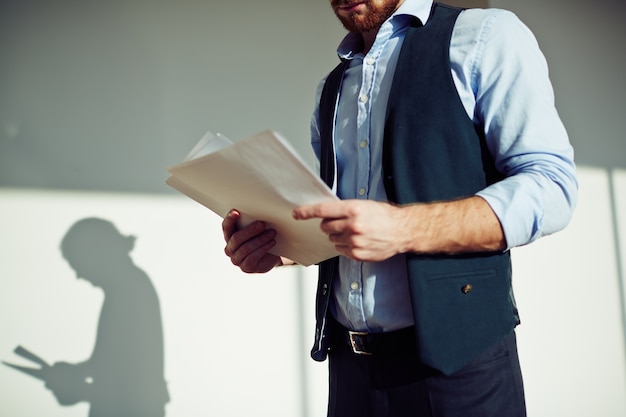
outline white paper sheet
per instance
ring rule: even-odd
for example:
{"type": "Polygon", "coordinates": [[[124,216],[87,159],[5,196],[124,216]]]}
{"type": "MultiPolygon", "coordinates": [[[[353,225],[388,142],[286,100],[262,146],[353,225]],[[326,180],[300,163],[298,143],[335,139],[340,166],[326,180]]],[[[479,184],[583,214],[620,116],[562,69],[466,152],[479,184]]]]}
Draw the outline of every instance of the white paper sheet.
{"type": "MultiPolygon", "coordinates": [[[[242,223],[247,224],[254,220],[262,220],[277,231],[277,244],[271,253],[287,257],[306,267],[338,255],[336,250],[319,228],[319,219],[297,221],[292,218],[292,209],[301,205],[337,200],[336,196],[300,158],[285,139],[275,132],[267,130],[259,133],[245,140],[228,145],[223,136],[207,148],[209,153],[167,168],[171,175],[166,181],[169,185],[210,209],[223,218],[233,207],[242,213],[242,223]]],[[[209,133],[201,141],[190,154],[204,154],[201,148],[218,137],[209,133]]]]}

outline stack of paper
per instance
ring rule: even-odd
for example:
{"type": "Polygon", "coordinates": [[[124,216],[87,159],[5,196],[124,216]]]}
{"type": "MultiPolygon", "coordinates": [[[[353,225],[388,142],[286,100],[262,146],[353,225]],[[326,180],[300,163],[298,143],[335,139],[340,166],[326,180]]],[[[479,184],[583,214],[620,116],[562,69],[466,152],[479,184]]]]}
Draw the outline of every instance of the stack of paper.
{"type": "Polygon", "coordinates": [[[210,209],[223,218],[232,208],[242,212],[242,226],[254,220],[261,220],[277,231],[277,243],[272,254],[284,256],[306,266],[314,264],[338,255],[333,246],[319,228],[319,219],[297,221],[292,218],[292,210],[297,206],[337,200],[336,196],[302,160],[285,140],[275,132],[267,130],[259,133],[245,140],[232,143],[223,136],[207,133],[190,153],[185,161],[168,169],[171,175],[166,181],[169,185],[210,209]]]}

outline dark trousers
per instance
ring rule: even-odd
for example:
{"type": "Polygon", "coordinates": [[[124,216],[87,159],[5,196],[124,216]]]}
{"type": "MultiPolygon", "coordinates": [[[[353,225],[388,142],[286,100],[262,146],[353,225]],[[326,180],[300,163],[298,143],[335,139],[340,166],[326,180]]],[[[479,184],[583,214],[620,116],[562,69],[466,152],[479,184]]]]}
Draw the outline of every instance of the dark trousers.
{"type": "Polygon", "coordinates": [[[460,371],[447,376],[423,365],[411,353],[366,356],[355,354],[346,343],[335,343],[329,354],[329,375],[330,379],[328,417],[525,417],[526,413],[522,377],[518,359],[515,332],[495,344],[460,371]]]}

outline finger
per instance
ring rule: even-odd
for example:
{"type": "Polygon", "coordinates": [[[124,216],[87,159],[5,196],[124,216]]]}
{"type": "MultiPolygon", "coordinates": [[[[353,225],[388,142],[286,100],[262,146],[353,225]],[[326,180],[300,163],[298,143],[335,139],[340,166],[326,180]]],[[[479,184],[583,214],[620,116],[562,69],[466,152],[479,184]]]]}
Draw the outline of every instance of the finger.
{"type": "Polygon", "coordinates": [[[245,272],[255,272],[256,266],[263,257],[274,247],[276,243],[274,238],[275,234],[271,229],[254,238],[247,241],[243,244],[234,252],[232,252],[231,261],[234,265],[238,266],[245,272]]]}
{"type": "Polygon", "coordinates": [[[292,214],[295,220],[305,220],[315,218],[340,218],[345,217],[344,205],[340,202],[333,202],[329,203],[323,203],[301,206],[294,209],[292,214]]]}
{"type": "Polygon", "coordinates": [[[223,220],[222,225],[223,235],[226,242],[228,242],[231,237],[236,231],[236,224],[241,214],[236,210],[233,209],[227,213],[223,220]]]}
{"type": "Polygon", "coordinates": [[[305,206],[301,206],[294,209],[292,213],[293,218],[297,220],[305,220],[316,217],[315,215],[316,211],[316,206],[318,205],[309,205],[305,206]]]}
{"type": "Polygon", "coordinates": [[[264,254],[260,254],[247,258],[246,260],[240,267],[241,270],[246,273],[263,273],[267,272],[272,269],[279,264],[279,257],[265,252],[264,254]]]}
{"type": "Polygon", "coordinates": [[[320,222],[320,228],[323,233],[327,235],[336,235],[341,234],[345,232],[348,224],[344,219],[325,219],[320,222]]]}
{"type": "Polygon", "coordinates": [[[267,235],[269,234],[272,239],[275,235],[275,231],[272,229],[267,229],[264,222],[256,221],[244,228],[234,232],[227,241],[226,252],[228,254],[233,254],[238,251],[242,245],[246,244],[248,248],[260,245],[267,242],[267,238],[263,239],[263,234],[267,235]],[[255,239],[261,237],[260,241],[255,239]]]}

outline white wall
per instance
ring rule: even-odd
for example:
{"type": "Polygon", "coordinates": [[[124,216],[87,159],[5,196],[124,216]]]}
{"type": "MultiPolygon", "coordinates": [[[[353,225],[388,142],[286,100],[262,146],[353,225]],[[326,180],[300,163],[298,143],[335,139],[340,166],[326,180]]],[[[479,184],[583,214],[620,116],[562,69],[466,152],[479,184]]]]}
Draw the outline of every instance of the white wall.
{"type": "MultiPolygon", "coordinates": [[[[222,245],[218,218],[185,197],[94,193],[77,193],[6,189],[0,190],[0,251],[4,292],[0,291],[0,360],[32,366],[11,352],[19,344],[51,361],[81,362],[91,354],[103,296],[102,291],[79,279],[61,257],[58,244],[71,225],[81,218],[95,216],[112,221],[122,233],[138,237],[132,259],[148,274],[156,288],[161,304],[165,342],[166,375],[172,400],[167,407],[167,416],[233,415],[324,415],[326,392],[326,367],[307,358],[312,335],[315,268],[284,270],[265,276],[248,276],[239,272],[221,255],[222,245]]],[[[626,189],[626,170],[612,172],[584,167],[580,169],[581,200],[569,229],[513,252],[514,282],[523,323],[518,329],[519,348],[526,383],[529,412],[534,416],[622,416],[626,410],[626,368],[619,278],[616,260],[610,174],[614,190],[626,189]]],[[[0,410],[13,416],[85,416],[87,404],[62,408],[40,381],[0,366],[0,385],[5,386],[0,410]]],[[[615,192],[621,242],[626,238],[626,194],[615,192]]],[[[622,265],[626,258],[622,247],[622,265]]]]}
{"type": "MultiPolygon", "coordinates": [[[[624,338],[623,305],[623,286],[620,282],[619,265],[616,252],[615,231],[622,243],[626,237],[626,200],[623,193],[617,190],[626,190],[626,170],[611,172],[602,169],[581,167],[579,171],[581,197],[574,217],[569,227],[562,232],[513,251],[514,285],[522,322],[518,329],[518,345],[525,382],[529,415],[539,417],[562,416],[598,416],[615,417],[626,415],[626,352],[624,338]],[[612,202],[619,213],[617,228],[612,215],[612,202]]],[[[621,266],[626,260],[626,252],[621,248],[621,266]]]]}
{"type": "MultiPolygon", "coordinates": [[[[165,372],[171,397],[166,416],[235,415],[274,415],[324,416],[326,397],[326,367],[308,359],[313,323],[314,268],[285,270],[263,277],[242,275],[223,257],[218,218],[164,186],[165,166],[177,162],[207,129],[238,139],[269,127],[283,132],[310,162],[307,139],[313,89],[321,76],[335,63],[334,49],[343,32],[323,1],[244,0],[237,3],[140,1],[89,2],[28,0],[0,2],[0,301],[0,360],[28,364],[11,351],[20,343],[50,361],[78,362],[90,357],[104,294],[76,277],[59,253],[59,241],[74,222],[89,215],[111,220],[122,233],[138,236],[132,257],[154,283],[161,305],[165,338],[165,372]]],[[[626,262],[626,143],[623,135],[626,88],[621,79],[624,49],[609,47],[623,37],[620,6],[601,7],[603,1],[499,1],[489,4],[515,10],[536,33],[549,62],[560,111],[574,143],[580,168],[581,195],[577,213],[567,231],[514,251],[515,285],[523,322],[518,335],[530,416],[621,416],[626,414],[626,356],[624,329],[624,266],[626,262]]],[[[40,381],[0,365],[0,414],[15,416],[86,416],[88,405],[60,406],[40,381]]]]}
{"type": "MultiPolygon", "coordinates": [[[[11,352],[19,344],[53,363],[59,361],[75,363],[89,359],[93,349],[104,293],[76,275],[62,257],[58,246],[72,224],[81,219],[94,216],[112,222],[122,234],[136,236],[136,246],[131,255],[137,266],[145,271],[156,288],[161,307],[165,344],[165,374],[171,399],[167,407],[167,416],[303,415],[302,408],[306,401],[303,377],[306,367],[312,380],[319,369],[307,359],[313,324],[314,270],[286,269],[267,276],[248,276],[235,269],[222,254],[220,219],[192,201],[180,196],[162,196],[80,193],[2,189],[0,193],[0,247],[3,290],[0,295],[0,360],[26,366],[37,366],[11,352]]],[[[4,391],[0,404],[1,415],[22,416],[86,416],[87,403],[67,407],[59,406],[41,381],[0,365],[0,384],[4,391]]],[[[317,391],[324,391],[324,381],[311,381],[317,391]]],[[[325,402],[315,398],[311,411],[325,402]]]]}

